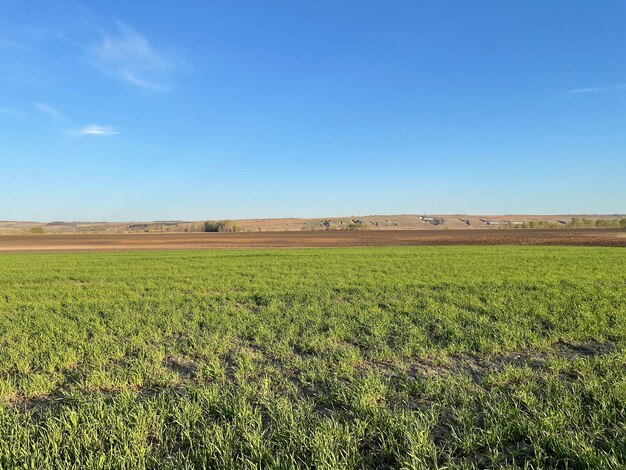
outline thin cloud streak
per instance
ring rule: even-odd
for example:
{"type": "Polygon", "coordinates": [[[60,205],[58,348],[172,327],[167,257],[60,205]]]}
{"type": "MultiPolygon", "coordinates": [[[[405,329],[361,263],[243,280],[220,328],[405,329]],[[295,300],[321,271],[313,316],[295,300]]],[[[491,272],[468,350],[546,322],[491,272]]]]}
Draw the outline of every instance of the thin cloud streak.
{"type": "Polygon", "coordinates": [[[78,131],[78,135],[85,136],[107,136],[116,135],[120,133],[114,127],[106,126],[102,126],[93,124],[84,127],[78,131]]]}
{"type": "Polygon", "coordinates": [[[34,107],[39,111],[58,121],[67,121],[66,116],[62,112],[55,108],[45,103],[41,102],[36,102],[38,103],[34,103],[34,107]]]}
{"type": "Polygon", "coordinates": [[[184,66],[183,62],[178,58],[176,53],[171,50],[158,49],[152,46],[146,37],[130,26],[118,20],[117,29],[114,33],[103,31],[101,40],[97,43],[88,48],[89,63],[108,75],[148,92],[168,92],[171,87],[171,77],[175,71],[184,66]]]}
{"type": "Polygon", "coordinates": [[[580,88],[578,89],[568,90],[567,93],[571,94],[594,93],[612,91],[626,89],[626,83],[621,84],[612,86],[598,87],[580,88]]]}
{"type": "Polygon", "coordinates": [[[6,115],[17,118],[23,118],[25,115],[21,112],[10,108],[0,107],[0,114],[6,115]]]}
{"type": "MultiPolygon", "coordinates": [[[[80,129],[67,129],[64,131],[66,135],[70,137],[93,136],[110,136],[119,134],[119,131],[115,128],[111,126],[103,126],[95,124],[91,124],[85,126],[80,129]]],[[[69,122],[69,119],[61,112],[57,109],[45,103],[40,102],[34,103],[34,107],[42,113],[47,115],[59,121],[69,122]]],[[[0,112],[5,111],[11,112],[14,111],[7,108],[0,108],[0,112]]]]}

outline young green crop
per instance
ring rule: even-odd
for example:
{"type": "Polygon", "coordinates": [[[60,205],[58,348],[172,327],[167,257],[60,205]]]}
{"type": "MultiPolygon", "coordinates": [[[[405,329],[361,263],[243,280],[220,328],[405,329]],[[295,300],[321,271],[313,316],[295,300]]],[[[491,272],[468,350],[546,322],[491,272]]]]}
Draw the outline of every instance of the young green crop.
{"type": "Polygon", "coordinates": [[[626,456],[626,251],[616,248],[502,247],[421,247],[240,251],[0,255],[0,468],[294,468],[470,468],[501,467],[624,468],[626,456]]]}

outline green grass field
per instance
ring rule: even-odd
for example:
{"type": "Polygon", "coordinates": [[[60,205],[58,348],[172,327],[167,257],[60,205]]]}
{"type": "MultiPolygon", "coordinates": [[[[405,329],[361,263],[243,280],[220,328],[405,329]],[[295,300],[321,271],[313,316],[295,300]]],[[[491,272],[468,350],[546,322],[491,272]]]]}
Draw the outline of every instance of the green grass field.
{"type": "Polygon", "coordinates": [[[615,248],[519,247],[411,247],[246,251],[0,255],[0,468],[8,468],[431,468],[626,468],[626,250],[615,248]]]}

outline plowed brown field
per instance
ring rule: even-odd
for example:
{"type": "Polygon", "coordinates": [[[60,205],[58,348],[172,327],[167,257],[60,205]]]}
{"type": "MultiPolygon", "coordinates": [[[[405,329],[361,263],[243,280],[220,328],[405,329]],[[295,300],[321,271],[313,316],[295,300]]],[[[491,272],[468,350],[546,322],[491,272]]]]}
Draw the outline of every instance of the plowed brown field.
{"type": "Polygon", "coordinates": [[[570,245],[593,246],[626,246],[626,229],[574,229],[540,230],[527,229],[503,230],[472,230],[374,231],[342,231],[230,233],[169,233],[147,234],[45,235],[14,235],[0,236],[0,252],[114,251],[131,250],[223,249],[246,248],[289,248],[322,247],[378,246],[443,245],[570,245]]]}

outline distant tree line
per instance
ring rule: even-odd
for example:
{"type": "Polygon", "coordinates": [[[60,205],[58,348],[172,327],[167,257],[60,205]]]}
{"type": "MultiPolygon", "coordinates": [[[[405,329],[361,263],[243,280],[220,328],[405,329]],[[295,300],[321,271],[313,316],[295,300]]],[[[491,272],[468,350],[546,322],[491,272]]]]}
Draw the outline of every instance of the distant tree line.
{"type": "Polygon", "coordinates": [[[232,221],[226,220],[222,220],[220,221],[205,221],[203,225],[204,232],[241,232],[243,229],[232,221]]]}
{"type": "Polygon", "coordinates": [[[626,228],[626,218],[616,219],[618,218],[601,218],[595,219],[577,218],[573,218],[571,222],[571,227],[585,227],[589,228],[593,227],[606,228],[626,228]]]}
{"type": "Polygon", "coordinates": [[[567,224],[558,222],[548,221],[528,221],[521,223],[516,223],[509,221],[507,224],[507,228],[533,228],[551,229],[562,228],[568,225],[567,224]]]}
{"type": "Polygon", "coordinates": [[[626,228],[626,217],[622,218],[572,218],[570,223],[563,222],[547,221],[536,220],[532,221],[528,221],[521,223],[517,223],[510,221],[507,224],[507,228],[535,228],[548,229],[572,227],[573,228],[626,228]]]}

